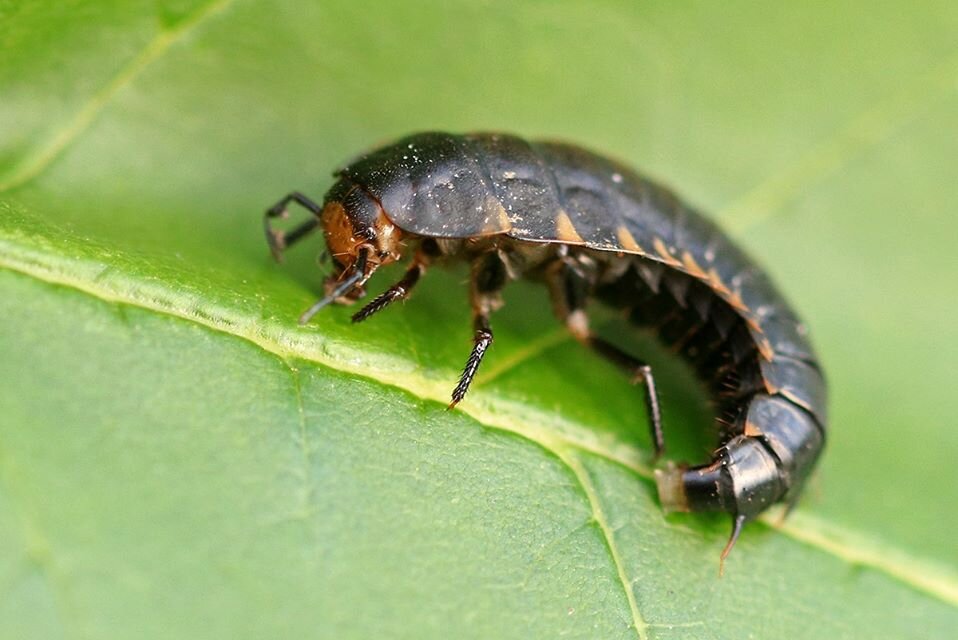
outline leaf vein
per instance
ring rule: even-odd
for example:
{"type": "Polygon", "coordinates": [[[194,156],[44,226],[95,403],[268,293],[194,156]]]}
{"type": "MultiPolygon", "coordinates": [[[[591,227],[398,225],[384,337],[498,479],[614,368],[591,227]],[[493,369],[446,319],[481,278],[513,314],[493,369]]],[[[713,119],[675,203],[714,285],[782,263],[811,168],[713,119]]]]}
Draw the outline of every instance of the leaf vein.
{"type": "Polygon", "coordinates": [[[23,542],[25,560],[24,564],[18,567],[14,576],[4,587],[4,595],[14,590],[18,582],[26,579],[34,571],[41,577],[49,589],[53,605],[62,631],[81,629],[80,616],[75,603],[68,590],[66,577],[58,566],[51,551],[49,539],[34,518],[30,517],[20,505],[23,501],[17,496],[13,486],[13,466],[4,452],[0,449],[0,491],[8,496],[11,508],[20,525],[21,538],[23,542]]]}
{"type": "Polygon", "coordinates": [[[58,130],[46,142],[27,154],[5,179],[0,179],[0,192],[9,191],[24,185],[40,175],[62,155],[64,151],[86,132],[102,112],[122,89],[130,85],[148,67],[162,57],[171,47],[209,18],[225,9],[234,0],[213,0],[171,29],[161,31],[105,85],[100,89],[58,130]]]}
{"type": "Polygon", "coordinates": [[[768,176],[757,185],[721,209],[716,216],[727,230],[739,232],[757,225],[771,218],[808,186],[838,172],[858,156],[888,139],[923,111],[958,88],[955,78],[958,73],[958,56],[954,56],[921,75],[917,80],[861,112],[790,165],[768,176]]]}
{"type": "Polygon", "coordinates": [[[586,497],[592,512],[592,516],[600,530],[620,582],[625,593],[632,617],[632,624],[640,640],[648,640],[648,626],[639,610],[634,591],[616,542],[614,532],[609,523],[602,508],[600,500],[587,469],[583,466],[578,456],[570,450],[561,448],[553,451],[559,458],[572,472],[586,497]]]}
{"type": "Polygon", "coordinates": [[[531,341],[524,346],[517,349],[497,362],[495,366],[488,367],[485,371],[481,371],[472,385],[472,390],[488,384],[505,374],[517,368],[522,364],[536,357],[552,348],[569,340],[571,334],[563,327],[545,334],[531,341]]]}
{"type": "Polygon", "coordinates": [[[315,490],[312,478],[312,456],[308,432],[302,389],[301,373],[291,364],[289,360],[283,359],[292,377],[297,408],[299,437],[298,438],[303,467],[302,476],[303,490],[301,510],[304,518],[311,512],[313,496],[315,490]]]}

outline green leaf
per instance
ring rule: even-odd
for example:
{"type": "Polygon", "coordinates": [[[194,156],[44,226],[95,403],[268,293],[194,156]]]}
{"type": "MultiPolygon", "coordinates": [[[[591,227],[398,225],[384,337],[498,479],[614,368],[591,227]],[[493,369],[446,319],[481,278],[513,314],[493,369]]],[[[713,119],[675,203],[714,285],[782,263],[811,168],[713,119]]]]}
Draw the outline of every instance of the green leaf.
{"type": "MultiPolygon", "coordinates": [[[[958,106],[958,12],[953,3],[884,6],[534,2],[318,3],[296,6],[241,0],[178,2],[12,3],[0,10],[0,638],[299,637],[948,638],[958,626],[958,505],[955,369],[958,335],[953,294],[958,106]],[[516,282],[495,322],[497,340],[474,391],[454,413],[444,406],[470,344],[463,271],[432,270],[411,302],[355,328],[343,308],[329,309],[304,329],[294,319],[317,296],[319,240],[272,265],[261,237],[260,212],[292,187],[320,198],[334,166],[372,144],[421,129],[497,129],[576,140],[624,159],[670,183],[716,217],[767,266],[810,324],[827,369],[833,401],[829,447],[805,500],[784,525],[773,516],[747,529],[720,580],[716,560],[727,534],[726,518],[661,514],[651,480],[641,393],[561,333],[538,286],[516,282]]],[[[652,360],[661,373],[669,447],[675,456],[702,461],[712,441],[706,401],[682,364],[613,317],[597,314],[602,331],[652,360]]]]}

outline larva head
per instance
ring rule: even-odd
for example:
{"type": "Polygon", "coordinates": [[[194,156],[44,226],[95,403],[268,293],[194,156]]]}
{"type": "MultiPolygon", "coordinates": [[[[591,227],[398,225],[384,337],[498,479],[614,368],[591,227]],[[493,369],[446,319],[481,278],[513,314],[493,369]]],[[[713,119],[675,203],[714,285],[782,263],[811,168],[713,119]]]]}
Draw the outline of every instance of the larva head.
{"type": "Polygon", "coordinates": [[[353,301],[362,295],[362,284],[379,266],[401,259],[401,232],[386,215],[379,203],[361,188],[344,178],[339,180],[327,194],[321,216],[321,224],[323,228],[329,253],[336,268],[327,281],[327,290],[333,290],[346,274],[351,275],[360,260],[361,253],[365,255],[362,267],[364,272],[359,283],[341,302],[353,301]]]}

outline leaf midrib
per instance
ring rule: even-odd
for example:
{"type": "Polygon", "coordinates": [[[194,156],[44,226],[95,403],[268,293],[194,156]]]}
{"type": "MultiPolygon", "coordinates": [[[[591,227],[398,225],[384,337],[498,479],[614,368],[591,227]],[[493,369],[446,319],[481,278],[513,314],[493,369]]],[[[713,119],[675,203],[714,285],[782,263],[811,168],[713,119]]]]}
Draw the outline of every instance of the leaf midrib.
{"type": "MultiPolygon", "coordinates": [[[[322,336],[300,332],[285,325],[242,314],[238,310],[203,305],[203,301],[166,288],[165,283],[138,278],[91,260],[65,258],[51,251],[28,246],[29,239],[0,231],[0,267],[52,284],[67,287],[111,303],[123,304],[188,321],[250,342],[287,362],[297,358],[400,389],[423,399],[446,405],[447,385],[416,373],[413,366],[390,369],[370,367],[367,363],[382,359],[351,345],[329,342],[322,336]]],[[[919,559],[893,546],[873,540],[842,525],[799,511],[782,524],[775,513],[764,517],[761,522],[799,542],[854,566],[864,566],[880,572],[900,583],[952,605],[958,607],[958,577],[947,566],[931,560],[919,559]]],[[[479,390],[458,408],[487,428],[513,433],[554,453],[573,450],[586,452],[624,467],[647,481],[653,477],[650,467],[644,463],[647,454],[631,444],[606,437],[600,440],[588,427],[553,413],[537,409],[479,390]]],[[[605,534],[608,545],[614,546],[614,540],[605,534]]],[[[648,626],[638,618],[635,627],[648,626]]],[[[563,460],[573,474],[576,470],[563,460]]]]}

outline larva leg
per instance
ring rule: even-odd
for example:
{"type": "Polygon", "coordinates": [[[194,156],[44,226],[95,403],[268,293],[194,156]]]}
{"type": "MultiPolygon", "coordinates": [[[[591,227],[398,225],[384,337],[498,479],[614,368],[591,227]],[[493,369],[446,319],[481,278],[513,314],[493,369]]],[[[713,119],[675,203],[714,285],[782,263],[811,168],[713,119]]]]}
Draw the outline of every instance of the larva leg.
{"type": "Polygon", "coordinates": [[[585,308],[590,283],[585,275],[566,263],[557,261],[547,272],[547,280],[555,312],[558,317],[567,327],[576,339],[626,371],[631,377],[633,383],[642,382],[645,390],[645,399],[651,435],[655,451],[655,458],[661,456],[665,449],[664,436],[661,424],[661,411],[655,383],[651,368],[647,363],[628,354],[614,345],[594,335],[591,330],[585,308]]]}
{"type": "Polygon", "coordinates": [[[508,278],[505,266],[497,253],[492,252],[482,256],[472,265],[470,295],[475,333],[474,345],[457,385],[452,393],[452,400],[448,408],[453,407],[463,399],[480,366],[486,352],[493,342],[493,334],[489,320],[491,313],[503,306],[500,293],[508,278]]]}
{"type": "Polygon", "coordinates": [[[281,261],[284,250],[316,229],[319,225],[322,208],[310,199],[299,192],[292,192],[280,200],[266,211],[264,218],[264,229],[267,241],[273,256],[277,261],[281,261]],[[294,201],[315,215],[289,232],[273,228],[270,222],[271,218],[286,218],[288,204],[294,201]]]}
{"type": "Polygon", "coordinates": [[[645,390],[645,399],[650,427],[650,431],[655,451],[655,459],[659,458],[664,453],[665,447],[664,436],[661,424],[661,411],[654,379],[651,368],[647,363],[631,356],[615,346],[600,338],[590,335],[586,343],[597,352],[618,365],[632,376],[631,380],[633,384],[642,382],[645,390]]]}
{"type": "Polygon", "coordinates": [[[406,298],[410,293],[426,270],[427,264],[427,257],[421,252],[414,257],[411,265],[402,278],[352,316],[352,322],[357,323],[363,321],[382,310],[395,301],[406,298]]]}

